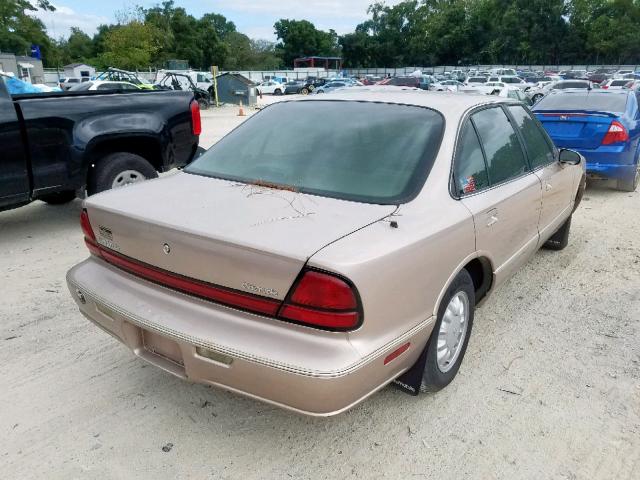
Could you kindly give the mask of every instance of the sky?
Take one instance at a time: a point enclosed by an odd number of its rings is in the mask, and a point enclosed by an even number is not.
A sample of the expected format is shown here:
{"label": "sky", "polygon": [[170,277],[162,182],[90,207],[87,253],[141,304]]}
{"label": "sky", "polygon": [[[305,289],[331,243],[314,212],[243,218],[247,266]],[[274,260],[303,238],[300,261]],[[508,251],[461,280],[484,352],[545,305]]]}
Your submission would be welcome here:
{"label": "sky", "polygon": [[[311,21],[318,29],[327,30],[332,28],[341,34],[353,31],[356,25],[367,19],[367,8],[375,0],[176,0],[175,5],[186,9],[188,13],[198,17],[205,13],[220,13],[236,24],[237,30],[253,38],[259,39],[276,40],[273,30],[273,23],[282,18]],[[147,8],[158,4],[161,0],[103,0],[97,1],[75,0],[54,0],[52,3],[58,8],[55,12],[37,12],[33,15],[43,20],[50,36],[56,38],[69,36],[69,28],[75,25],[90,35],[95,33],[98,25],[106,23],[115,23],[115,12],[130,9],[136,4]],[[386,0],[385,4],[392,5],[397,3],[401,0]]]}

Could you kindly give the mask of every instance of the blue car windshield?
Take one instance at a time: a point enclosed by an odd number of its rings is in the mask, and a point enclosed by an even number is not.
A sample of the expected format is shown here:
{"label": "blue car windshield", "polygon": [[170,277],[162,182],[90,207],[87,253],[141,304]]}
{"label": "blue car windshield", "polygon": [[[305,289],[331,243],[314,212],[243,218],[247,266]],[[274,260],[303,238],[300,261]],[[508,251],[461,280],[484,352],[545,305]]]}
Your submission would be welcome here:
{"label": "blue car windshield", "polygon": [[600,92],[596,93],[592,92],[567,92],[565,93],[546,96],[535,105],[534,111],[540,111],[544,110],[553,111],[567,111],[576,110],[597,111],[617,113],[621,113],[625,111],[627,102],[628,94],[608,93]]}

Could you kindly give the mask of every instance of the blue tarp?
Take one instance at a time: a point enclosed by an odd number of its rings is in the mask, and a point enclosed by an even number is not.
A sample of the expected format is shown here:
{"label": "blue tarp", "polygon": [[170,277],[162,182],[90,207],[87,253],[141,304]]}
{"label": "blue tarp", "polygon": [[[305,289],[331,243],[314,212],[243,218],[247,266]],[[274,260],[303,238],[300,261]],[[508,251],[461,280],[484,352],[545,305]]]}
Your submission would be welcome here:
{"label": "blue tarp", "polygon": [[14,95],[28,93],[42,93],[41,89],[31,84],[15,78],[7,76],[3,76],[6,86],[10,94]]}

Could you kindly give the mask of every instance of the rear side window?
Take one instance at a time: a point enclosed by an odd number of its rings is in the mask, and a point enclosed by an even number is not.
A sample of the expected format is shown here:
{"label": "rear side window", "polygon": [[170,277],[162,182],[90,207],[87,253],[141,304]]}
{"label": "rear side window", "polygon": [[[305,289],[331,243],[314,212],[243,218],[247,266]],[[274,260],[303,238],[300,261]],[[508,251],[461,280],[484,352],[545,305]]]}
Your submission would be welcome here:
{"label": "rear side window", "polygon": [[472,119],[476,127],[485,151],[490,183],[494,185],[522,175],[527,171],[527,166],[523,152],[516,133],[504,111],[499,106],[482,110],[472,115]]}
{"label": "rear side window", "polygon": [[521,133],[526,145],[527,152],[529,156],[529,160],[533,168],[549,164],[554,161],[554,154],[552,149],[538,125],[527,111],[522,106],[509,106],[509,110],[515,120],[516,127]]}
{"label": "rear side window", "polygon": [[617,81],[612,81],[611,86],[624,86],[629,82],[626,80],[615,80]]}
{"label": "rear side window", "polygon": [[460,137],[456,154],[454,165],[454,171],[455,193],[459,196],[473,193],[487,188],[489,184],[484,157],[476,132],[471,122],[467,122]]}

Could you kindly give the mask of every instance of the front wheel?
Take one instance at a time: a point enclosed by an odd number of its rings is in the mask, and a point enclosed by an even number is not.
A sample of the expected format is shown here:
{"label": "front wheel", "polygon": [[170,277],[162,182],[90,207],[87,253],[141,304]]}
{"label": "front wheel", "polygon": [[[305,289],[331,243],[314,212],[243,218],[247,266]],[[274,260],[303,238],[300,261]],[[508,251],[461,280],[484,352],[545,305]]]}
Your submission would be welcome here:
{"label": "front wheel", "polygon": [[535,94],[537,95],[533,95],[532,99],[531,99],[533,103],[537,103],[543,96],[542,94]]}
{"label": "front wheel", "polygon": [[205,99],[198,99],[197,102],[199,106],[200,110],[206,110],[208,109],[210,105],[208,101]]}
{"label": "front wheel", "polygon": [[436,322],[427,345],[426,358],[421,387],[421,391],[426,392],[438,391],[448,385],[455,377],[459,369],[467,347],[473,324],[475,305],[475,292],[473,282],[467,270],[462,270],[456,277],[448,289],[440,305]]}
{"label": "front wheel", "polygon": [[90,178],[87,190],[89,195],[143,181],[149,179],[158,177],[158,173],[155,169],[147,160],[140,156],[129,152],[117,152],[105,156],[101,160],[97,162]]}
{"label": "front wheel", "polygon": [[278,89],[277,88],[274,92],[275,95],[277,96],[282,95],[282,90]]}
{"label": "front wheel", "polygon": [[309,89],[305,87],[300,90],[300,92],[302,95],[306,95],[309,94]]}
{"label": "front wheel", "polygon": [[571,224],[571,215],[562,225],[547,241],[543,246],[547,249],[554,250],[561,250],[565,248],[568,244],[569,237]]}
{"label": "front wheel", "polygon": [[76,198],[76,193],[72,189],[67,191],[63,191],[47,194],[39,197],[39,199],[51,205],[58,205],[65,204],[70,202]]}

